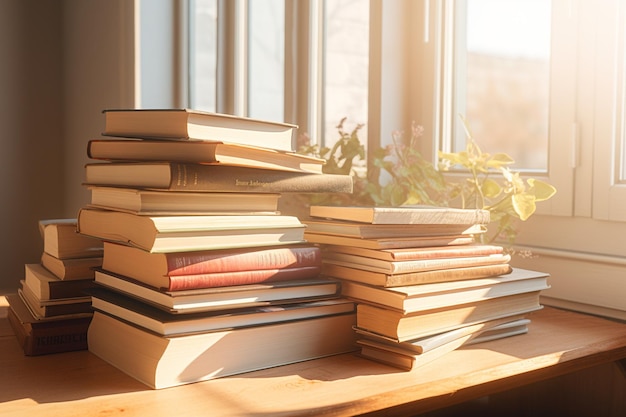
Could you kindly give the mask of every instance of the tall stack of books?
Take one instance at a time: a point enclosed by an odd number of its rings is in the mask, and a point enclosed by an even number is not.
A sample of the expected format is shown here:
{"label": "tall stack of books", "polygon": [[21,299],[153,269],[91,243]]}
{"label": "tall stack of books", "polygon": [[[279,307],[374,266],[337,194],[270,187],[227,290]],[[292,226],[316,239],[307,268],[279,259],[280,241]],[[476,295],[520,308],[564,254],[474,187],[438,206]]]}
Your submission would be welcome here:
{"label": "tall stack of books", "polygon": [[78,213],[78,232],[104,241],[103,266],[95,272],[96,287],[92,292],[94,316],[88,331],[89,350],[152,388],[165,388],[354,350],[355,303],[340,295],[340,281],[321,276],[321,250],[304,239],[305,226],[297,217],[280,214],[277,201],[284,192],[352,192],[351,176],[322,174],[323,160],[299,155],[290,151],[295,126],[190,110],[106,110],[104,137],[89,141],[88,156],[95,161],[86,165],[86,185],[91,189],[91,202]]}
{"label": "tall stack of books", "polygon": [[548,287],[546,273],[510,268],[510,257],[501,246],[476,243],[475,234],[484,232],[489,221],[489,211],[426,206],[388,207],[345,207],[311,206],[305,236],[308,241],[318,243],[322,247],[323,274],[342,280],[342,295],[357,301],[357,323],[355,328],[363,356],[404,369],[413,369],[464,345],[528,332],[529,313],[541,308],[539,293]]}
{"label": "tall stack of books", "polygon": [[25,264],[24,278],[17,293],[8,295],[9,309],[8,318],[25,354],[30,356],[87,349],[87,331],[92,315],[91,299],[87,291],[94,285],[94,273],[93,268],[101,265],[103,245],[100,240],[81,235],[76,232],[76,219],[52,219],[39,221],[39,227],[43,242],[43,249],[40,262]]}

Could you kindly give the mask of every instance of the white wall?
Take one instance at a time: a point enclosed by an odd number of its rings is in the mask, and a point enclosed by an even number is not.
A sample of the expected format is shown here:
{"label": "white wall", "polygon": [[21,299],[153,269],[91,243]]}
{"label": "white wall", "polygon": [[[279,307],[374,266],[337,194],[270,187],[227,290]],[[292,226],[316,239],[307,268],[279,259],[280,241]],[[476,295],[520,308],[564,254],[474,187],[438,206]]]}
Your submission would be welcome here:
{"label": "white wall", "polygon": [[78,0],[49,1],[23,0],[3,0],[0,4],[0,162],[0,173],[4,179],[0,184],[0,223],[1,237],[0,264],[4,267],[0,279],[0,291],[16,289],[23,277],[24,263],[38,262],[42,249],[37,223],[41,218],[74,217],[81,206],[87,202],[88,193],[82,186],[83,166],[86,161],[86,144],[89,139],[100,135],[102,128],[101,110],[108,107],[132,106],[134,97],[132,56],[133,50],[133,1],[94,0],[86,2]]}

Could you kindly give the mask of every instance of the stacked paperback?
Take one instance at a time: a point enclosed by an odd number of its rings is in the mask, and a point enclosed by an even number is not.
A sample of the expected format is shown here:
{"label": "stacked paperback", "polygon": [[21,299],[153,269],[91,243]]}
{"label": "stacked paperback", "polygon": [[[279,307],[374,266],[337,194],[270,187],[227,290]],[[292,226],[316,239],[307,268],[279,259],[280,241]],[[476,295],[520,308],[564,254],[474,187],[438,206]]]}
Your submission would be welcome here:
{"label": "stacked paperback", "polygon": [[8,295],[7,299],[9,303],[8,319],[26,355],[30,356],[87,349],[87,330],[92,317],[91,299],[88,293],[94,282],[94,268],[102,265],[102,252],[103,246],[100,240],[81,235],[76,232],[76,219],[40,220],[39,227],[43,242],[43,249],[40,262],[25,264],[24,278],[17,293]]}
{"label": "stacked paperback", "polygon": [[529,314],[541,308],[539,293],[548,287],[546,273],[512,268],[509,263],[510,257],[501,246],[477,243],[475,235],[484,232],[489,219],[489,211],[426,206],[388,207],[345,207],[311,206],[305,236],[308,241],[318,243],[322,247],[323,275],[342,280],[342,295],[357,302],[357,316],[355,329],[362,356],[408,370],[415,368],[459,347],[474,343],[528,332]]}
{"label": "stacked paperback", "polygon": [[277,201],[284,192],[352,192],[351,176],[322,174],[323,160],[299,155],[290,151],[295,126],[187,110],[105,110],[105,137],[89,141],[88,156],[95,161],[86,165],[86,185],[91,191],[91,203],[78,211],[78,233],[103,240],[103,265],[95,271],[95,288],[91,291],[94,314],[88,332],[88,350],[152,388],[164,388],[356,350],[354,341],[355,303],[340,295],[340,281],[321,276],[321,250],[304,239],[305,226],[297,217],[280,214]]}

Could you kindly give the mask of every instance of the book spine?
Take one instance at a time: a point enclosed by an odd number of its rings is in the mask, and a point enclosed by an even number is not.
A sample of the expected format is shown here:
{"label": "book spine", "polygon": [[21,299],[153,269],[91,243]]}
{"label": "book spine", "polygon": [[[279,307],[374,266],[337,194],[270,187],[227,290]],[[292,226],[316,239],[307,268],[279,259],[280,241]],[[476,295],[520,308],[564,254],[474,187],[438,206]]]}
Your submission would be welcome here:
{"label": "book spine", "polygon": [[393,252],[393,260],[398,261],[405,261],[419,259],[440,259],[443,257],[447,258],[483,256],[503,253],[503,248],[501,247],[475,245],[477,246],[462,246],[453,249],[437,250],[439,249],[398,252]]}
{"label": "book spine", "polygon": [[229,286],[253,284],[272,282],[313,278],[318,276],[321,268],[316,266],[310,266],[308,267],[241,271],[218,273],[192,275],[170,276],[170,282],[169,291],[176,291]]}
{"label": "book spine", "polygon": [[290,268],[321,265],[321,250],[317,247],[294,247],[276,248],[264,250],[247,250],[243,252],[233,253],[208,252],[198,253],[192,252],[183,254],[175,253],[167,254],[168,276],[207,274],[211,273]]}
{"label": "book spine", "polygon": [[72,285],[65,285],[58,283],[52,283],[48,284],[49,290],[49,299],[62,299],[67,298],[82,297],[87,295],[87,290],[93,287],[94,283],[93,279],[87,279],[83,280],[78,280],[72,281]]}
{"label": "book spine", "polygon": [[13,311],[9,309],[7,316],[9,322],[26,356],[34,356],[74,351],[87,349],[87,334],[90,318],[78,320],[74,323],[63,323],[58,325],[40,329],[34,328],[27,324],[22,324]]}
{"label": "book spine", "polygon": [[389,274],[387,278],[387,282],[386,286],[390,287],[450,281],[457,281],[490,277],[507,274],[512,271],[512,267],[508,264],[493,265],[437,270],[410,273],[397,275]]}
{"label": "book spine", "polygon": [[191,164],[174,163],[170,165],[171,177],[169,189],[173,191],[193,191],[214,192],[218,191],[239,192],[265,192],[272,193],[295,192],[301,193],[314,192],[338,192],[351,193],[353,189],[352,177],[348,175],[305,173],[230,166]]}

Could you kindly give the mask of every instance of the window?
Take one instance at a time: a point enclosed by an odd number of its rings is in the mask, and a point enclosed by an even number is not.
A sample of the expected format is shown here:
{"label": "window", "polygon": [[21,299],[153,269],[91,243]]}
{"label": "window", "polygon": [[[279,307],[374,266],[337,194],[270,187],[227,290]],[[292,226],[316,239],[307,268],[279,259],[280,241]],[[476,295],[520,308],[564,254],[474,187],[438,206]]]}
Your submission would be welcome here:
{"label": "window", "polygon": [[486,152],[508,152],[516,161],[516,168],[545,178],[558,189],[556,197],[538,206],[538,213],[525,223],[516,244],[532,250],[536,257],[516,260],[514,265],[550,272],[552,287],[546,295],[552,304],[626,319],[625,245],[618,244],[626,234],[626,4],[620,0],[603,0],[601,4],[582,0],[431,0],[396,2],[377,0],[265,0],[245,1],[194,0],[191,4],[194,41],[190,53],[190,88],[191,106],[295,122],[319,144],[332,144],[337,122],[346,115],[349,123],[366,123],[369,147],[388,144],[393,130],[408,128],[412,120],[424,126],[424,141],[420,142],[422,154],[434,158],[438,149],[457,150],[464,146],[465,137],[458,114],[465,114],[475,138]]}
{"label": "window", "polygon": [[[215,0],[194,0],[190,8],[190,106],[202,110],[226,112],[262,119],[292,122],[301,126],[301,133],[309,133],[315,143],[330,145],[337,139],[336,126],[345,116],[351,125],[367,122],[369,21],[369,0],[313,0],[305,2],[292,2],[281,0],[267,0],[219,2]],[[366,128],[361,131],[362,141],[366,141]],[[218,32],[218,22],[223,25]]]}

